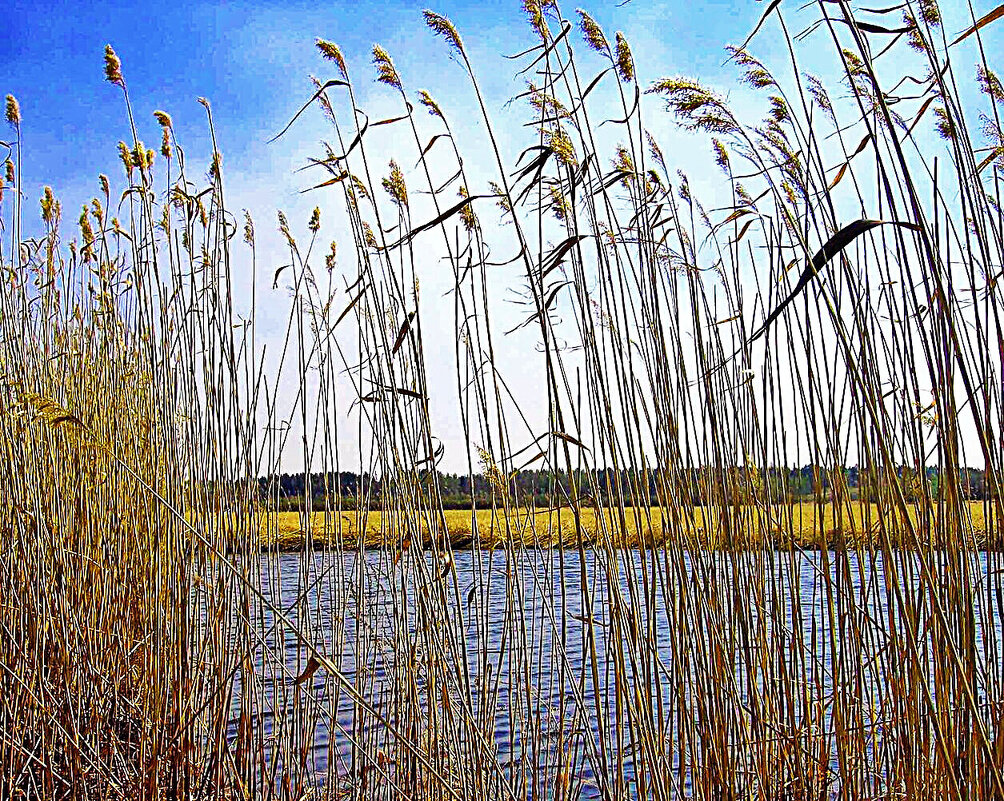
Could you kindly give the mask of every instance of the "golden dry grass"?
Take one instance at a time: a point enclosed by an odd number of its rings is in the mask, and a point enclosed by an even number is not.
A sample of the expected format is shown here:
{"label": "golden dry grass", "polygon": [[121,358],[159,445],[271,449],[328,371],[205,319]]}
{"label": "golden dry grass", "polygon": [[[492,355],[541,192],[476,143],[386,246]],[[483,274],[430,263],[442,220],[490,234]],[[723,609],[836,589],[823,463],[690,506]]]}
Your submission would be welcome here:
{"label": "golden dry grass", "polygon": [[[678,507],[670,515],[659,507],[626,509],[622,521],[617,513],[605,509],[600,520],[596,509],[583,509],[580,522],[583,544],[625,546],[650,545],[670,541],[703,548],[756,546],[768,544],[781,548],[793,542],[797,547],[816,548],[827,545],[865,546],[881,542],[883,526],[894,544],[909,544],[904,526],[896,514],[886,511],[883,517],[878,506],[854,500],[840,505],[807,502],[775,507]],[[570,508],[550,510],[515,509],[508,519],[490,510],[445,510],[443,519],[453,547],[469,547],[477,538],[483,547],[500,547],[508,538],[529,547],[576,547],[579,541],[575,517]],[[368,547],[414,541],[403,526],[379,511],[353,512],[312,514],[309,546],[357,546],[362,531]],[[285,550],[300,550],[308,545],[304,515],[295,511],[265,514],[261,521],[261,545]],[[964,509],[971,522],[974,548],[996,542],[993,509],[982,502],[969,502]],[[937,540],[939,512],[933,507],[926,515],[919,504],[910,505],[910,516],[920,538]],[[742,540],[728,541],[726,534],[734,526],[746,533]],[[420,533],[425,544],[430,541],[428,521],[423,521]],[[730,523],[728,515],[739,519]]]}

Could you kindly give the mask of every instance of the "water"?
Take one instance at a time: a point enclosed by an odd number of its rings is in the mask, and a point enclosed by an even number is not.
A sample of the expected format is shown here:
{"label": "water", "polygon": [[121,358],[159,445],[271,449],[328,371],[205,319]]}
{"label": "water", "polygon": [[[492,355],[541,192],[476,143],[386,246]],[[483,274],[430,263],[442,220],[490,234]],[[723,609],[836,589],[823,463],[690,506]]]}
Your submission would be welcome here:
{"label": "water", "polygon": [[[674,561],[661,552],[528,551],[521,554],[459,552],[449,568],[426,554],[399,559],[387,553],[311,553],[262,556],[261,579],[263,590],[338,668],[340,679],[321,668],[307,676],[309,654],[298,637],[263,610],[249,624],[257,643],[252,658],[263,705],[241,708],[243,691],[237,679],[229,739],[236,744],[240,727],[249,725],[259,733],[275,771],[265,782],[289,775],[316,787],[358,782],[367,770],[390,776],[392,761],[406,755],[391,728],[423,741],[413,726],[433,704],[453,712],[450,732],[465,724],[484,733],[481,753],[492,760],[491,780],[522,798],[551,797],[564,770],[572,797],[599,798],[603,784],[629,798],[640,794],[634,717],[645,713],[664,740],[662,790],[683,796],[690,793],[692,774],[680,771],[681,761],[699,761],[702,754],[680,748],[681,710],[694,731],[719,731],[749,759],[749,734],[771,714],[771,725],[818,737],[831,726],[835,697],[869,721],[863,756],[878,761],[890,758],[881,743],[895,731],[883,717],[893,685],[902,681],[903,650],[909,642],[898,609],[912,603],[922,621],[916,643],[931,683],[946,645],[928,594],[920,592],[922,571],[917,555],[897,555],[898,598],[882,556],[838,559],[836,554],[699,554]],[[1000,561],[977,553],[963,560],[971,592],[943,599],[949,620],[973,626],[975,648],[961,657],[973,668],[979,703],[1001,700]],[[795,721],[771,701],[792,696],[800,699]],[[942,553],[930,558],[936,586],[951,561]],[[839,758],[830,749],[831,795],[838,793]],[[781,675],[794,678],[784,697],[774,685]],[[984,723],[991,731],[996,722],[987,707]],[[710,678],[726,680],[712,692]],[[725,704],[704,703],[713,695]]]}

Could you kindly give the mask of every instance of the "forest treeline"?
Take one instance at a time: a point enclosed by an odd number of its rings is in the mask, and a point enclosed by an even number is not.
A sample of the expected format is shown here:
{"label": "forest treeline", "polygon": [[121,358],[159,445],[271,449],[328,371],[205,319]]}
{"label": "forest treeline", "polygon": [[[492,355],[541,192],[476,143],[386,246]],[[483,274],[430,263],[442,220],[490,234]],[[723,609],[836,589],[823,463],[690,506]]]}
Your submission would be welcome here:
{"label": "forest treeline", "polygon": [[[876,501],[876,482],[869,479],[869,470],[853,466],[834,470],[812,465],[788,468],[731,467],[726,469],[694,468],[673,471],[672,481],[662,481],[659,469],[640,474],[622,470],[619,477],[613,469],[596,469],[592,478],[587,471],[522,470],[509,476],[507,490],[519,505],[545,507],[567,504],[575,486],[580,501],[605,506],[622,502],[628,505],[659,505],[663,486],[670,486],[675,502],[699,505],[729,502],[746,503],[759,499],[777,502],[807,500],[819,497],[829,499],[844,491],[850,499]],[[341,472],[282,474],[259,478],[259,493],[264,506],[282,511],[299,510],[309,496],[312,508],[335,507],[346,509],[380,508],[387,483],[370,473]],[[501,488],[483,473],[471,475],[427,471],[422,482],[428,488],[438,483],[444,509],[486,508],[499,501]],[[904,465],[897,470],[905,498],[911,502],[938,494],[940,474],[934,466],[922,471]],[[960,468],[959,485],[965,498],[979,501],[991,497],[983,469]]]}

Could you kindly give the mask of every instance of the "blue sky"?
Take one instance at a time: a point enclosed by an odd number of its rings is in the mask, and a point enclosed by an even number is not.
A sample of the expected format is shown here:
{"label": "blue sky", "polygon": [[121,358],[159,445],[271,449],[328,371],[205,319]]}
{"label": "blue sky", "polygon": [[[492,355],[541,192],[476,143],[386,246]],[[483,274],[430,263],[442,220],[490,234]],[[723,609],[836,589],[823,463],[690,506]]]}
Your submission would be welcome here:
{"label": "blue sky", "polygon": [[[473,100],[465,74],[449,57],[446,46],[424,27],[419,2],[145,2],[49,2],[41,14],[36,1],[12,0],[0,29],[0,52],[5,53],[0,94],[13,93],[21,103],[28,230],[38,224],[35,201],[48,183],[62,200],[67,223],[96,191],[99,172],[121,181],[115,143],[130,136],[119,90],[103,79],[103,47],[111,42],[121,59],[143,141],[156,149],[161,133],[151,114],[157,108],[169,112],[190,161],[206,165],[210,150],[200,95],[211,101],[231,208],[249,208],[256,220],[262,260],[258,314],[265,341],[282,334],[289,296],[271,291],[271,266],[282,262],[281,243],[275,224],[276,209],[285,208],[296,230],[303,230],[311,208],[319,203],[327,226],[337,217],[341,198],[301,193],[311,176],[295,172],[330,133],[318,110],[309,112],[278,142],[268,143],[313,92],[307,76],[334,77],[334,66],[322,60],[313,45],[318,36],[338,43],[347,58],[361,105],[373,118],[401,113],[393,91],[376,83],[369,50],[377,42],[390,52],[409,90],[430,89],[457,127],[461,149],[483,141],[480,124],[470,112]],[[610,39],[621,29],[632,45],[642,86],[664,75],[690,75],[728,95],[750,121],[763,114],[765,104],[737,86],[735,68],[724,65],[724,45],[741,43],[764,10],[764,4],[752,2],[663,2],[631,0],[622,6],[603,0],[582,6],[598,20]],[[461,33],[485,91],[490,111],[502,121],[502,146],[514,154],[526,141],[509,134],[505,121],[526,118],[504,104],[525,87],[515,62],[503,58],[534,43],[519,2],[429,2],[433,9],[451,18]],[[662,144],[671,164],[686,167],[698,194],[713,208],[717,175],[706,142],[681,133],[654,98],[647,100],[646,123]],[[503,360],[530,396],[542,382],[538,365],[528,365],[525,356],[533,341],[509,340]],[[750,48],[781,75],[788,75],[787,52],[771,19]],[[432,379],[438,372],[452,386],[452,320],[442,321],[442,351],[430,350]],[[810,43],[798,50],[801,68],[824,74],[833,69],[829,44],[818,57]],[[443,431],[456,431],[456,401],[448,399],[433,408],[434,424]],[[969,20],[966,9],[943,3],[949,33],[966,26]],[[793,32],[809,19],[793,1],[782,6]],[[463,469],[465,461],[460,443],[448,443],[447,468]],[[384,161],[397,150],[392,133],[373,142]],[[430,293],[446,288],[429,260]],[[987,39],[988,48],[1002,41],[996,29]],[[409,149],[400,162],[415,163]],[[968,53],[959,61],[966,69],[971,60]]]}
{"label": "blue sky", "polygon": [[[367,91],[392,99],[386,89],[373,84],[369,49],[377,42],[390,52],[409,86],[431,89],[446,107],[466,103],[466,86],[461,71],[449,61],[445,46],[424,28],[418,2],[154,2],[50,2],[41,14],[35,0],[12,0],[0,30],[0,51],[5,53],[1,91],[17,96],[24,116],[25,187],[29,195],[49,182],[64,196],[114,168],[116,142],[129,136],[117,89],[104,81],[102,62],[103,46],[110,42],[119,54],[145,139],[153,147],[160,137],[150,112],[160,108],[171,114],[183,143],[196,152],[207,147],[203,110],[195,101],[200,95],[210,99],[229,177],[294,167],[297,145],[313,145],[312,128],[301,126],[274,146],[265,144],[309,95],[308,74],[329,75],[331,71],[312,46],[316,36],[339,43],[365,99]],[[752,2],[661,3],[633,0],[620,9],[606,0],[588,9],[609,32],[624,30],[648,79],[669,73],[698,73],[710,81],[735,74],[722,68],[722,44],[742,39],[762,9]],[[501,57],[532,43],[518,2],[445,2],[431,7],[453,19],[480,69],[488,96],[499,106],[523,85],[514,77],[514,65]],[[289,183],[270,195],[274,207],[294,200],[296,184]]]}

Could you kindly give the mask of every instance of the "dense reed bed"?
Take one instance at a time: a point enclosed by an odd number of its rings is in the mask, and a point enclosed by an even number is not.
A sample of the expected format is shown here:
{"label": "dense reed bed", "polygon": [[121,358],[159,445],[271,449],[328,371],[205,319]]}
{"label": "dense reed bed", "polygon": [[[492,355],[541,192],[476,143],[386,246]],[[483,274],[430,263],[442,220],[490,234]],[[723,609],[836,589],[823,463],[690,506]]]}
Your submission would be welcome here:
{"label": "dense reed bed", "polygon": [[[653,78],[622,35],[607,36],[588,14],[526,0],[533,44],[512,61],[525,75],[525,151],[506,153],[460,31],[431,10],[424,20],[470,83],[473,106],[461,108],[409,85],[380,46],[371,59],[400,111],[377,121],[358,108],[358,76],[334,43],[317,41],[328,75],[308,102],[331,119],[332,139],[311,163],[317,191],[338,202],[348,239],[329,245],[318,210],[303,229],[279,214],[293,292],[282,352],[266,360],[253,313],[261,297],[235,297],[236,275],[258,277],[254,221],[228,209],[221,156],[193,169],[167,113],[156,114],[163,140],[157,152],[141,144],[119,59],[109,47],[105,75],[122,93],[133,136],[91,205],[66,216],[51,189],[41,198],[42,236],[25,236],[22,221],[39,208],[20,189],[22,113],[10,96],[3,194],[2,436],[5,501],[0,507],[0,797],[47,798],[1004,798],[1001,516],[1002,361],[1001,84],[986,60],[981,38],[995,17],[951,20],[980,61],[973,81],[933,0],[859,12],[841,0],[818,3],[811,29],[795,33],[777,1],[762,12],[790,48],[775,65],[755,57],[756,37],[728,55],[764,118],[744,119],[723,96],[689,78]],[[291,559],[246,544],[280,541],[283,525],[257,481],[293,460],[309,474],[360,468],[380,477],[379,537],[364,538],[368,502],[314,509],[308,487],[298,525],[306,549]],[[436,478],[443,450],[429,404],[444,392],[453,398],[471,475],[482,472],[493,485],[494,507],[469,515],[471,553],[455,554]],[[648,118],[668,113],[716,158],[724,208],[706,208],[648,130]],[[817,464],[817,524],[869,536],[834,538],[809,558],[791,500],[762,478],[772,467]],[[430,382],[425,322],[453,313],[454,385]],[[554,482],[553,513],[532,516],[511,476],[527,464],[586,482]],[[543,377],[535,398],[522,398],[501,366],[512,342],[525,342]],[[975,511],[958,478],[962,466],[985,468],[988,496]],[[430,256],[453,277],[445,300],[420,293]],[[838,476],[859,464],[874,503],[854,506]],[[799,52],[830,53],[832,86],[801,72]],[[499,303],[514,290],[527,310],[516,332],[500,323]],[[485,139],[459,142],[449,120],[460,114],[481,118]],[[373,140],[393,129],[396,160],[378,168]],[[654,529],[657,548],[622,548],[627,533]],[[939,479],[905,486],[903,467]],[[348,381],[356,401],[344,409],[337,389]],[[696,474],[706,509],[690,505]],[[348,419],[357,452],[342,444]],[[532,547],[561,540],[559,555]],[[653,475],[661,505],[648,506]],[[617,499],[598,514],[596,497]]]}

